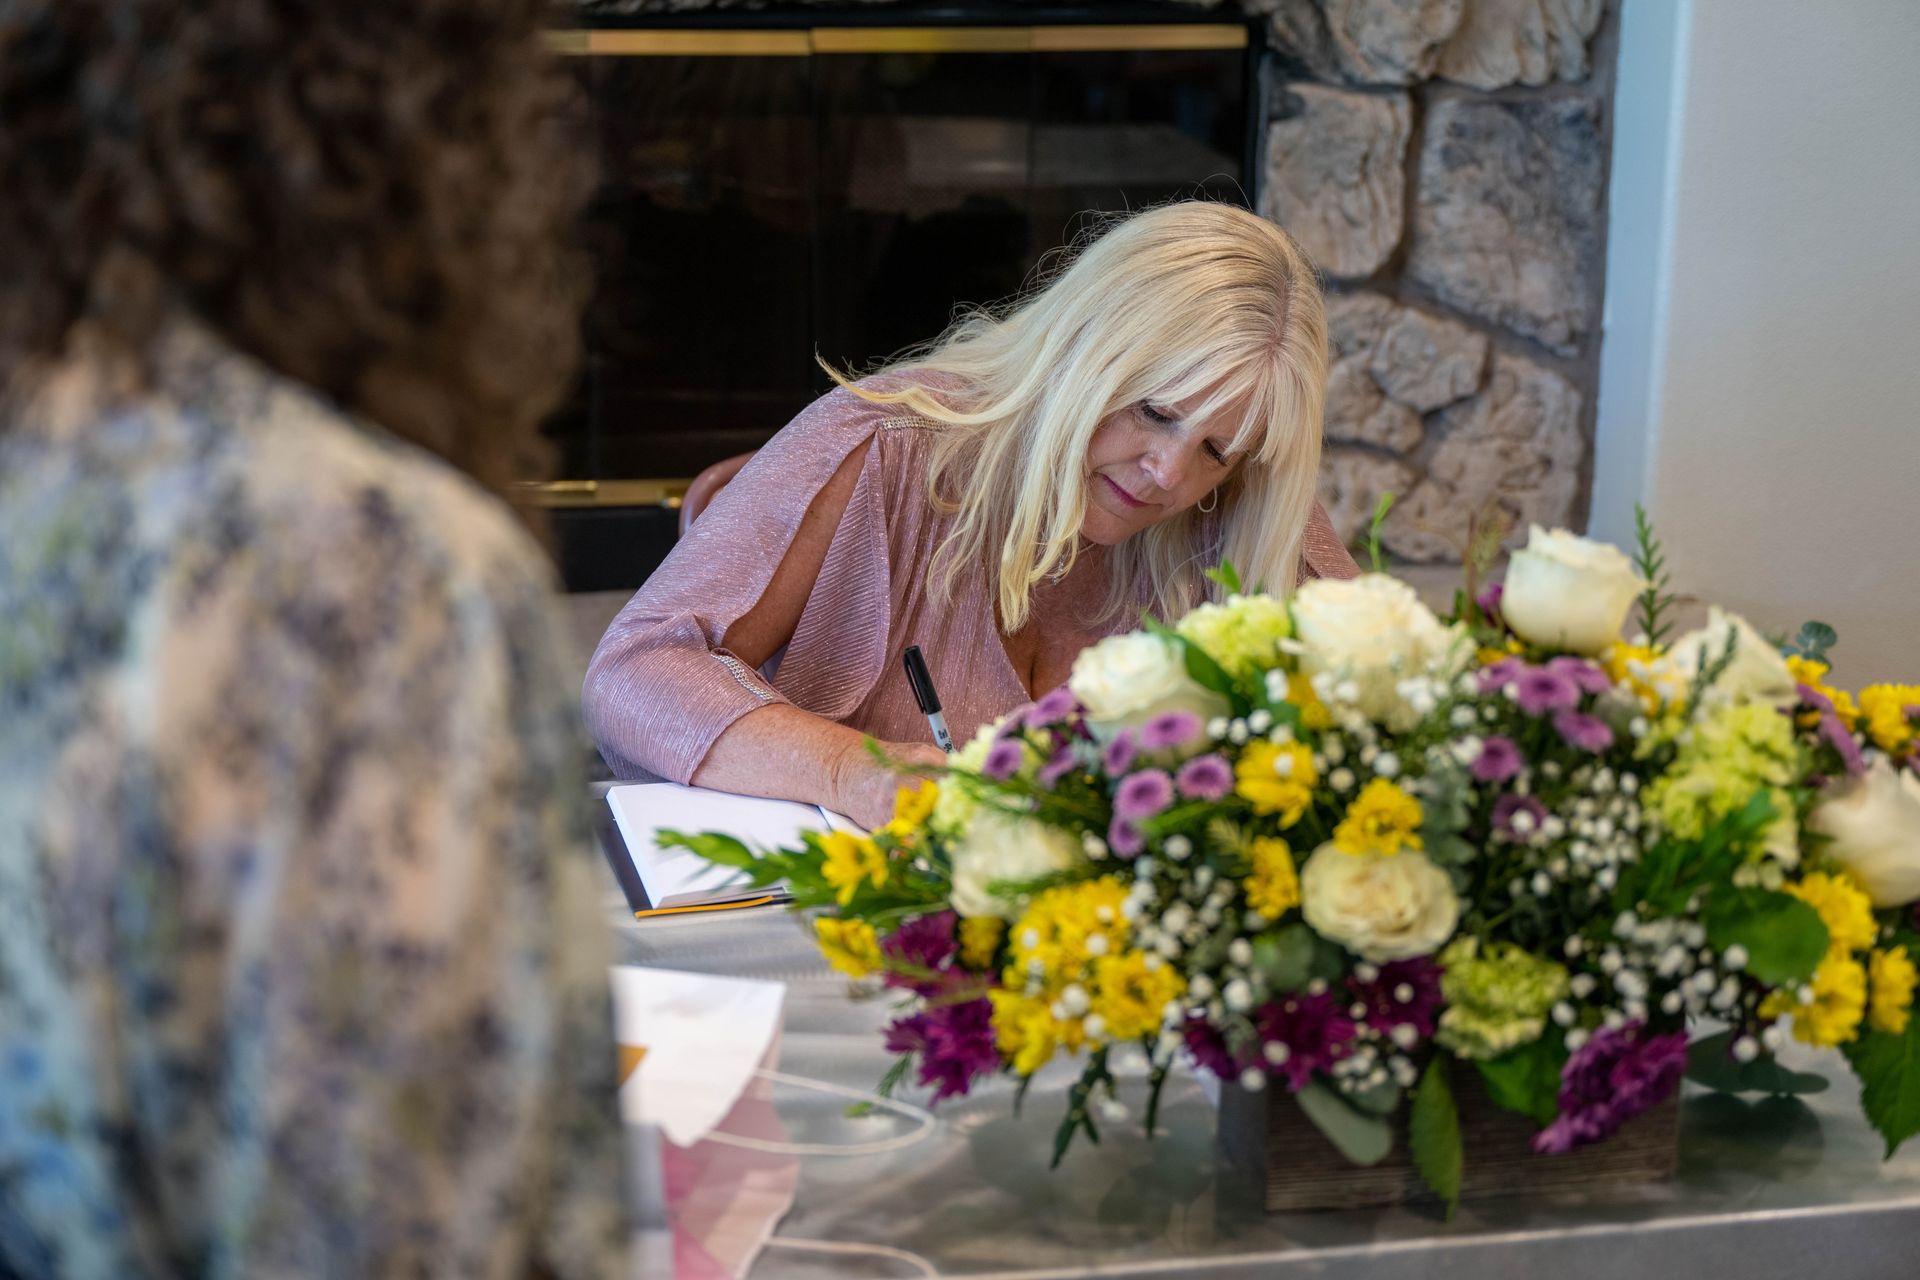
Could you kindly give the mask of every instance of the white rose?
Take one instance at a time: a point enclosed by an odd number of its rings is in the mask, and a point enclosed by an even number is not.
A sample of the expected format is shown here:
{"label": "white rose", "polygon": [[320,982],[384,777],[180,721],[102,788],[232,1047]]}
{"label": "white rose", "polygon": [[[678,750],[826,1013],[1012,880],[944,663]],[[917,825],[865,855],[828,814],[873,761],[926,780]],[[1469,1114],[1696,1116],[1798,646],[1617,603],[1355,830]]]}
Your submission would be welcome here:
{"label": "white rose", "polygon": [[1826,850],[1866,890],[1876,908],[1896,907],[1920,900],[1920,779],[1907,770],[1895,771],[1883,756],[1875,760],[1864,776],[1838,785],[1813,810],[1808,821],[1809,828],[1832,838]]}
{"label": "white rose", "polygon": [[1012,921],[1024,908],[1024,899],[997,897],[988,890],[992,883],[1028,881],[1081,865],[1085,859],[1078,839],[1064,830],[995,810],[982,808],[975,811],[964,836],[952,850],[952,906],[961,917],[995,916]]}
{"label": "white rose", "polygon": [[1635,598],[1648,585],[1618,548],[1559,529],[1548,531],[1534,524],[1526,547],[1512,553],[1498,609],[1515,634],[1534,644],[1589,656],[1599,654],[1616,640]]}
{"label": "white rose", "polygon": [[1198,685],[1186,672],[1183,652],[1174,641],[1143,631],[1109,637],[1084,651],[1075,659],[1068,684],[1072,693],[1086,709],[1091,728],[1103,741],[1125,728],[1137,726],[1164,712],[1189,711],[1204,721],[1227,713],[1230,705],[1223,697]]}
{"label": "white rose", "polygon": [[1797,702],[1796,680],[1777,649],[1740,617],[1715,607],[1710,608],[1708,625],[1680,636],[1670,647],[1666,656],[1690,683],[1705,665],[1717,661],[1726,650],[1730,636],[1735,643],[1732,659],[1711,688],[1706,699],[1709,705],[1722,705],[1737,701],[1761,701],[1782,709]]}
{"label": "white rose", "polygon": [[1412,727],[1421,714],[1399,691],[1401,682],[1420,675],[1451,679],[1470,657],[1470,645],[1463,630],[1444,626],[1406,583],[1381,574],[1369,574],[1353,580],[1319,579],[1304,584],[1293,598],[1292,609],[1302,671],[1311,679],[1327,674],[1335,685],[1351,682],[1355,687],[1354,705],[1369,718],[1402,732]]}
{"label": "white rose", "polygon": [[1303,919],[1319,933],[1374,964],[1435,953],[1451,936],[1459,920],[1460,904],[1448,877],[1421,852],[1410,850],[1391,855],[1344,853],[1330,843],[1318,848],[1300,873]]}

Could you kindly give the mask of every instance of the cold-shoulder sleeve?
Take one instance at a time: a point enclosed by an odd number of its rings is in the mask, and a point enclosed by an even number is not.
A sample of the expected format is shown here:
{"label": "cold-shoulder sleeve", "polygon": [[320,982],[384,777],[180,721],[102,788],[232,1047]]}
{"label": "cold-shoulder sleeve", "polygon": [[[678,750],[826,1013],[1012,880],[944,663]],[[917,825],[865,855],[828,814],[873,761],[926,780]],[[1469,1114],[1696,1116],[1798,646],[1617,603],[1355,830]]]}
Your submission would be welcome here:
{"label": "cold-shoulder sleeve", "polygon": [[[648,773],[687,782],[719,735],[743,714],[790,698],[723,644],[727,630],[759,601],[788,550],[810,505],[848,456],[872,438],[891,411],[837,389],[817,401],[772,439],[723,490],[609,627],[590,663],[583,692],[586,723],[610,768],[620,777]],[[791,699],[809,711],[832,716],[853,703],[884,665],[890,603],[882,449],[869,450],[803,615],[803,623],[818,621],[818,610],[831,608],[838,653],[836,686]]]}

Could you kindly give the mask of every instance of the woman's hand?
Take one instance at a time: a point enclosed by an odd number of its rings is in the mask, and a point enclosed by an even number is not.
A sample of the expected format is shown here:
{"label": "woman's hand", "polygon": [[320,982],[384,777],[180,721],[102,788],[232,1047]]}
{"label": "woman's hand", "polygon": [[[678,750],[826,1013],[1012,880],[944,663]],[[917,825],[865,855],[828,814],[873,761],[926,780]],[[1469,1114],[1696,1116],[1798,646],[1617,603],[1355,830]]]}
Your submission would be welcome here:
{"label": "woman's hand", "polygon": [[862,740],[842,746],[830,768],[832,783],[832,807],[870,831],[879,828],[892,817],[897,789],[917,785],[918,779],[930,776],[929,767],[945,766],[949,755],[927,742],[889,742],[879,744],[890,764],[875,759]]}

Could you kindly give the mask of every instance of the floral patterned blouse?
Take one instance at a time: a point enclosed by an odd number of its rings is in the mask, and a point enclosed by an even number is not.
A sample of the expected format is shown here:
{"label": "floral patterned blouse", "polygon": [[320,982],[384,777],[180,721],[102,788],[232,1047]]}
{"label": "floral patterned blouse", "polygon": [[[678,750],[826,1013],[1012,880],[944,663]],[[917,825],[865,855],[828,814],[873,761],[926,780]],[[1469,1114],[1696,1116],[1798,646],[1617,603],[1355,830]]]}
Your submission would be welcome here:
{"label": "floral patterned blouse", "polygon": [[155,390],[109,410],[99,374],[77,361],[0,436],[0,1275],[147,1277],[624,1275],[621,1150],[606,968],[609,955],[582,781],[582,744],[543,558],[505,510],[437,460],[353,420],[182,322],[157,350]]}

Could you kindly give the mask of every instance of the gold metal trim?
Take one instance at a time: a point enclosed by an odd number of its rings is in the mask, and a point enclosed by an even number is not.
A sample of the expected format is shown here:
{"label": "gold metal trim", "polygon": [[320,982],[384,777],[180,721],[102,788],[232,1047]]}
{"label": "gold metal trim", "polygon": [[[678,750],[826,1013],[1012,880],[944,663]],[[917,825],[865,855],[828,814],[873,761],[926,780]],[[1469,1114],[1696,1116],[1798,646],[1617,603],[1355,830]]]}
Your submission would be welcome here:
{"label": "gold metal trim", "polygon": [[1247,47],[1249,36],[1245,26],[1225,24],[1128,24],[1124,25],[1062,25],[1033,27],[1032,49],[1037,52],[1149,50],[1154,51],[1239,49]]}
{"label": "gold metal trim", "polygon": [[547,32],[547,45],[558,54],[572,56],[797,56],[864,53],[979,53],[1214,50],[1246,48],[1249,36],[1246,27],[1229,24],[1118,24],[1015,27],[868,27],[789,30],[646,29],[634,30],[570,29]]}
{"label": "gold metal trim", "polygon": [[568,479],[543,483],[525,482],[517,486],[533,505],[549,509],[572,508],[654,506],[678,510],[692,481],[688,479],[641,480],[588,480]]}
{"label": "gold metal trim", "polygon": [[1034,27],[857,27],[853,28],[815,28],[810,33],[813,52],[824,54],[876,53],[995,53],[1032,51]]}

